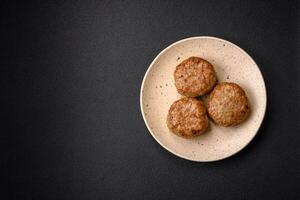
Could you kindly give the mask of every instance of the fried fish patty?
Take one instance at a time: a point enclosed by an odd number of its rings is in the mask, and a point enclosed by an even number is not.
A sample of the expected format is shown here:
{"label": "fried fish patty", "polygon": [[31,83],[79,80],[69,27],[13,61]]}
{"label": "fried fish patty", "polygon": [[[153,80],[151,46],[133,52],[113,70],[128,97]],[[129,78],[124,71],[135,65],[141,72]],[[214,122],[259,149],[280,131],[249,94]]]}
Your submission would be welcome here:
{"label": "fried fish patty", "polygon": [[232,126],[237,125],[244,121],[247,117],[250,111],[250,106],[245,92],[240,86],[235,83],[224,82],[215,86],[214,90],[213,90],[208,99],[208,103],[207,107],[209,115],[214,121],[217,124],[224,126]]}
{"label": "fried fish patty", "polygon": [[185,96],[190,97],[194,97],[203,95],[207,93],[212,89],[216,82],[216,74],[213,66],[207,61],[201,58],[197,57],[190,57],[179,64],[176,68],[174,73],[175,85],[179,93]]}
{"label": "fried fish patty", "polygon": [[168,113],[167,120],[167,125],[170,130],[174,133],[180,136],[185,137],[189,137],[196,136],[201,134],[205,131],[208,126],[208,118],[206,112],[206,108],[203,102],[194,98],[190,98],[184,97],[174,102],[171,106]]}

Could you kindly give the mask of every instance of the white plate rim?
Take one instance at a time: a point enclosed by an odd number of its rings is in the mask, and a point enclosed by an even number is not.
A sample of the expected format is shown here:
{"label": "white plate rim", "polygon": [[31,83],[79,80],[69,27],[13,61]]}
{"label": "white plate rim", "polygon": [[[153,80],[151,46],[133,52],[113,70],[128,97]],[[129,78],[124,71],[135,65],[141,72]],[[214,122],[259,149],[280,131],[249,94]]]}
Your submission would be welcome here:
{"label": "white plate rim", "polygon": [[[140,90],[140,107],[143,119],[146,126],[148,130],[154,139],[166,150],[175,155],[179,157],[190,161],[199,162],[212,162],[226,159],[227,158],[235,155],[248,146],[248,144],[252,141],[259,131],[264,120],[267,107],[267,94],[264,77],[263,76],[260,69],[257,64],[251,56],[244,50],[240,47],[235,44],[224,39],[212,36],[194,36],[196,37],[191,37],[183,39],[180,40],[171,44],[161,51],[154,59],[149,66],[143,78]],[[256,131],[246,144],[239,149],[235,152],[224,157],[218,159],[208,160],[199,160],[188,157],[176,152],[169,148],[160,141],[155,135],[152,131],[147,121],[144,113],[143,104],[143,92],[144,84],[149,72],[151,69],[153,65],[160,56],[165,52],[174,46],[180,43],[190,40],[194,40],[196,39],[211,39],[218,40],[233,46],[234,47],[238,49],[255,64],[256,68],[257,68],[262,79],[265,96],[265,101],[263,107],[264,107],[263,111],[263,115]]]}

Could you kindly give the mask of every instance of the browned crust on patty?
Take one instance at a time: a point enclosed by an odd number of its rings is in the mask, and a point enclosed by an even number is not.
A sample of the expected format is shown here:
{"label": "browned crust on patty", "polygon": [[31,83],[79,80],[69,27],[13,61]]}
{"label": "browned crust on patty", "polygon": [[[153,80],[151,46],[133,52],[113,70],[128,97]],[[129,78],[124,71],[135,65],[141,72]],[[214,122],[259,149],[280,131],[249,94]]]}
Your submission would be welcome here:
{"label": "browned crust on patty", "polygon": [[205,131],[208,126],[208,120],[205,106],[203,102],[194,98],[190,98],[184,97],[174,102],[171,106],[168,113],[167,120],[167,126],[171,131],[179,136],[184,137],[191,137],[196,136],[201,134]]}
{"label": "browned crust on patty", "polygon": [[210,95],[208,99],[208,103],[207,107],[209,115],[214,121],[217,124],[224,126],[234,126],[239,124],[245,120],[248,116],[250,111],[250,106],[245,92],[240,86],[235,83],[224,82],[217,85],[214,89]]}
{"label": "browned crust on patty", "polygon": [[190,57],[179,64],[176,68],[174,73],[175,85],[179,93],[185,96],[190,97],[194,97],[203,95],[207,93],[212,89],[216,82],[216,74],[214,69],[212,65],[207,61],[201,58],[197,57]]}

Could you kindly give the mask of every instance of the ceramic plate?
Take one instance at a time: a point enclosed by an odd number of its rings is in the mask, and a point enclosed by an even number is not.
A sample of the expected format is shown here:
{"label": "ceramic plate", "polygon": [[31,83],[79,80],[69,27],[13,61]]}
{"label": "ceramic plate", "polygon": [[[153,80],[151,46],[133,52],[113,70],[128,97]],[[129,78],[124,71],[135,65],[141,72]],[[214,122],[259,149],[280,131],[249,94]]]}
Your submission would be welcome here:
{"label": "ceramic plate", "polygon": [[[144,77],[141,88],[140,99],[141,110],[146,125],[150,133],[160,145],[170,152],[182,158],[194,161],[206,162],[207,161],[214,161],[226,158],[238,152],[246,146],[255,136],[264,118],[266,107],[266,93],[265,84],[261,73],[256,63],[246,52],[236,45],[225,40],[213,37],[192,37],[177,42],[164,49],[153,61],[149,67]],[[192,139],[188,139],[182,138],[174,134],[167,128],[166,119],[168,111],[172,103],[182,97],[176,90],[174,83],[173,72],[178,64],[191,56],[197,56],[208,60],[215,68],[219,82],[234,82],[242,86],[248,96],[251,108],[251,113],[248,119],[238,126],[229,128],[217,126],[211,120],[209,123],[209,130],[204,134]]]}

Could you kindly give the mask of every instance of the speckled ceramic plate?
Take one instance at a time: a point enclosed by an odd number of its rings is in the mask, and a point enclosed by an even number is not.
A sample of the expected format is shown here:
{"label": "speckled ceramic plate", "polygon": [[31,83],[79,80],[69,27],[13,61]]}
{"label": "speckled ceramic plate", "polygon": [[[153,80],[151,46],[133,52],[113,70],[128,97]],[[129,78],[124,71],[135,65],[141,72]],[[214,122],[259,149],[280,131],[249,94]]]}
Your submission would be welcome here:
{"label": "speckled ceramic plate", "polygon": [[[180,157],[194,161],[214,161],[226,158],[238,152],[246,146],[255,136],[264,118],[266,107],[266,91],[264,81],[261,73],[257,65],[251,57],[243,50],[234,44],[225,40],[213,37],[194,37],[182,40],[171,45],[162,51],[153,61],[149,67],[144,77],[141,88],[140,99],[141,109],[144,120],[149,131],[158,143],[170,152]],[[209,129],[204,135],[191,139],[180,138],[168,130],[166,123],[166,117],[170,106],[173,102],[182,97],[176,90],[174,83],[173,72],[178,64],[191,56],[197,56],[205,59],[212,63],[215,68],[219,82],[227,81],[237,83],[243,87],[249,99],[251,108],[251,113],[248,119],[239,126],[228,128],[217,126],[210,120]]]}

